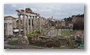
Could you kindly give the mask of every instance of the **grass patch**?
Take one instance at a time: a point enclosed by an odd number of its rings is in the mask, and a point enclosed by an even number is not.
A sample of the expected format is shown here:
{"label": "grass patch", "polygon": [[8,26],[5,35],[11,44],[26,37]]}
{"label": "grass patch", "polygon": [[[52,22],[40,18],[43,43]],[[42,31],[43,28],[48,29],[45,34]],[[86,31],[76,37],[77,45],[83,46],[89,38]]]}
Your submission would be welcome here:
{"label": "grass patch", "polygon": [[18,41],[16,40],[12,40],[8,42],[8,44],[13,45],[18,45]]}
{"label": "grass patch", "polygon": [[64,36],[67,36],[71,34],[71,31],[69,30],[63,30],[62,33]]}
{"label": "grass patch", "polygon": [[32,32],[32,33],[25,35],[28,37],[32,37],[38,35],[42,34],[41,33],[40,31],[35,31],[37,32]]}
{"label": "grass patch", "polygon": [[30,34],[25,35],[28,37],[31,37],[35,35],[32,33]]}

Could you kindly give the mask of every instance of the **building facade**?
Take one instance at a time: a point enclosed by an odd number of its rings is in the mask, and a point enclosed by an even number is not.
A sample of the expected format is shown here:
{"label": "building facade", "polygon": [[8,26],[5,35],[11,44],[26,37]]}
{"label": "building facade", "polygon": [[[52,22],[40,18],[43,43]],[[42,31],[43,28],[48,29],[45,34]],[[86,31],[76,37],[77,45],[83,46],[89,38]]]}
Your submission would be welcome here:
{"label": "building facade", "polygon": [[4,17],[4,35],[13,35],[13,22],[11,17]]}

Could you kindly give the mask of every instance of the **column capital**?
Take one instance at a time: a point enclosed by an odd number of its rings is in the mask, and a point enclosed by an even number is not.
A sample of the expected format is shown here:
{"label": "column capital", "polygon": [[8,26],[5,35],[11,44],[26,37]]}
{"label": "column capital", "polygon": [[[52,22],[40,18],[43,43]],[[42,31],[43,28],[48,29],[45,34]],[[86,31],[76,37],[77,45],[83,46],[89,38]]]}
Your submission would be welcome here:
{"label": "column capital", "polygon": [[21,16],[21,14],[16,14],[19,16]]}
{"label": "column capital", "polygon": [[29,17],[27,14],[26,17]]}
{"label": "column capital", "polygon": [[32,18],[33,18],[33,16],[29,16]]}
{"label": "column capital", "polygon": [[35,18],[35,16],[32,17]]}
{"label": "column capital", "polygon": [[31,15],[28,16],[31,18]]}
{"label": "column capital", "polygon": [[37,18],[37,16],[34,17]]}

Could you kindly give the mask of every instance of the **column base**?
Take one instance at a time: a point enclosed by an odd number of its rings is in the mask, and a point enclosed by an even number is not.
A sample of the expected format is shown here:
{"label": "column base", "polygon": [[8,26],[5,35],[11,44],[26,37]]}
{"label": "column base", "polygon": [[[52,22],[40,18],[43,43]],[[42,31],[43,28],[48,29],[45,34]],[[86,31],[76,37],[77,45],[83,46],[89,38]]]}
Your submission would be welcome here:
{"label": "column base", "polygon": [[20,33],[18,36],[18,45],[22,45],[22,35]]}
{"label": "column base", "polygon": [[27,45],[29,45],[29,41],[27,37],[28,36],[24,36],[23,35],[24,39],[23,43]]}
{"label": "column base", "polygon": [[29,42],[27,36],[18,35],[18,45],[29,45]]}

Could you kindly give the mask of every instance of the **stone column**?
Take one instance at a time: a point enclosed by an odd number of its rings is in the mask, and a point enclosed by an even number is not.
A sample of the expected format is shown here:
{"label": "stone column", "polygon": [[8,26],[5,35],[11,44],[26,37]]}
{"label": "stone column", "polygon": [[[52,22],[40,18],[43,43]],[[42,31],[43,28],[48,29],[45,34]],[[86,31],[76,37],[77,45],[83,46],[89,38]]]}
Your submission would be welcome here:
{"label": "stone column", "polygon": [[29,44],[28,37],[27,39],[26,32],[26,25],[25,14],[23,14],[23,26],[24,24],[23,31],[23,37],[25,38],[25,42],[23,43],[28,44]]}
{"label": "stone column", "polygon": [[37,20],[36,22],[37,16],[34,16],[33,21],[34,26],[33,29],[34,33],[35,32],[37,27],[36,28],[36,24]]}
{"label": "stone column", "polygon": [[18,45],[22,45],[22,39],[21,28],[21,15],[19,13],[18,18],[18,23],[19,21],[18,25],[19,29],[18,41]]}
{"label": "stone column", "polygon": [[27,15],[27,34],[29,34],[29,17]]}
{"label": "stone column", "polygon": [[36,16],[34,16],[34,22],[33,20],[34,24],[34,32],[35,32],[37,27],[36,26]]}
{"label": "stone column", "polygon": [[30,18],[30,33],[32,33],[32,15]]}
{"label": "stone column", "polygon": [[21,35],[21,20],[20,16],[22,15],[18,15],[18,19],[19,25],[18,23],[19,31],[19,35]]}
{"label": "stone column", "polygon": [[26,36],[26,25],[25,14],[23,16],[23,35]]}

